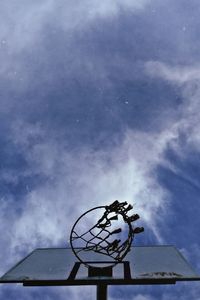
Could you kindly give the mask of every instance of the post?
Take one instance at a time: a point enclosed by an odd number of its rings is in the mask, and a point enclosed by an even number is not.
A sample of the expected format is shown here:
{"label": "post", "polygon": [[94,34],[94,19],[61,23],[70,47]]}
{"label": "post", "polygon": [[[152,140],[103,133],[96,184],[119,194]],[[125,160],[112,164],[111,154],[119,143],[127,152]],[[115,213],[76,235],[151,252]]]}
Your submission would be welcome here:
{"label": "post", "polygon": [[107,300],[107,284],[98,284],[97,287],[97,300]]}

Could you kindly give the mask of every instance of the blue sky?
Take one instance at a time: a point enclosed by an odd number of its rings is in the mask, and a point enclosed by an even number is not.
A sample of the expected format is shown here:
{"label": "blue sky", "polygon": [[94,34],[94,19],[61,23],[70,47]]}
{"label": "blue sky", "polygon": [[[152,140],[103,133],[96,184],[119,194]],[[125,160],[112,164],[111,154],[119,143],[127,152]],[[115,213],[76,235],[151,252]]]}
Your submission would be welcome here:
{"label": "blue sky", "polygon": [[[0,269],[1,275],[19,259],[37,247],[63,247],[67,245],[72,224],[81,213],[94,206],[110,203],[116,199],[134,204],[136,212],[140,214],[145,233],[137,238],[135,243],[140,245],[157,244],[175,244],[200,274],[199,204],[200,146],[199,130],[200,108],[200,54],[199,50],[200,18],[200,5],[198,0],[165,0],[100,0],[66,0],[22,1],[13,0],[0,2],[0,142],[0,188]],[[109,290],[109,299],[153,300],[158,299],[199,299],[200,288],[198,283],[182,283],[174,286],[140,287],[121,287]],[[74,299],[93,299],[95,290],[87,288],[24,288],[20,286],[2,285],[0,291],[0,299],[66,299],[66,294]]]}

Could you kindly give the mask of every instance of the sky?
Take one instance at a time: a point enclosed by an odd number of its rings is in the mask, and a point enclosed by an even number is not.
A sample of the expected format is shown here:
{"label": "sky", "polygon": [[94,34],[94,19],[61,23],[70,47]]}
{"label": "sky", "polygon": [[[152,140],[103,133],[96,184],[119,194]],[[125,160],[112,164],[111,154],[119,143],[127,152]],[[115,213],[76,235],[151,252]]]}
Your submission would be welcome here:
{"label": "sky", "polygon": [[[79,215],[90,208],[111,203],[116,199],[134,204],[135,212],[140,214],[140,223],[146,231],[135,239],[135,245],[175,245],[200,274],[200,240],[199,236],[200,216],[199,194],[200,155],[200,39],[200,4],[198,0],[75,0],[36,0],[0,1],[0,201],[0,275],[4,274],[11,266],[37,247],[64,247],[68,245],[71,227]],[[142,286],[109,288],[109,299],[135,300],[200,299],[200,287],[198,282],[187,282],[169,286]],[[76,288],[72,287],[25,288],[19,285],[0,285],[0,299],[49,299],[79,299],[88,300],[95,298],[95,289],[87,287]]]}

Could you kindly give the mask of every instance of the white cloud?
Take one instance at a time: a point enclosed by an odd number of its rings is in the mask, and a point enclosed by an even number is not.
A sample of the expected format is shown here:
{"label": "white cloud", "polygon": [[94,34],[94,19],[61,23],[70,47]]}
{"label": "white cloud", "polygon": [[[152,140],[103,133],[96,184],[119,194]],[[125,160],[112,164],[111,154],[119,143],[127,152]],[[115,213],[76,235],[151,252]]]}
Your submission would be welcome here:
{"label": "white cloud", "polygon": [[186,134],[187,142],[190,146],[199,150],[200,148],[200,144],[199,131],[200,127],[199,123],[200,113],[200,103],[199,99],[200,93],[200,67],[197,62],[196,66],[171,66],[162,62],[154,61],[150,61],[145,64],[146,73],[154,78],[159,78],[170,82],[170,83],[179,87],[180,96],[182,99],[182,103],[179,108],[179,119],[174,123],[172,128],[179,132],[183,132]]}
{"label": "white cloud", "polygon": [[[154,300],[154,298],[146,293],[147,294],[144,294],[138,293],[137,288],[135,285],[134,290],[135,290],[134,293],[135,294],[137,295],[131,297],[130,295],[127,297],[119,297],[121,298],[114,297],[116,298],[108,297],[112,300],[117,299],[123,299],[121,300],[125,299],[138,300]],[[124,286],[124,289],[126,289],[126,286]],[[132,295],[132,292],[131,293]]]}
{"label": "white cloud", "polygon": [[168,199],[168,193],[160,187],[155,177],[154,168],[163,161],[162,154],[168,139],[168,135],[151,135],[139,132],[127,132],[123,144],[119,147],[108,152],[96,151],[86,148],[74,153],[67,151],[64,144],[57,143],[49,138],[47,133],[38,125],[21,124],[17,123],[13,132],[13,140],[27,162],[29,166],[29,175],[40,175],[47,180],[35,188],[27,187],[27,193],[22,202],[21,212],[15,211],[14,200],[3,202],[5,207],[1,217],[1,228],[7,226],[6,242],[10,250],[10,255],[13,260],[23,251],[29,251],[38,246],[67,245],[70,231],[73,223],[81,213],[95,206],[108,204],[116,199],[134,204],[135,211],[141,215],[141,224],[150,228],[159,242],[163,241],[159,230],[158,223],[164,214]]}
{"label": "white cloud", "polygon": [[110,18],[117,16],[121,9],[127,9],[133,13],[142,10],[151,0],[129,1],[131,0],[101,0],[103,1],[91,0],[75,1],[69,0],[65,1],[63,0],[57,1],[53,0],[37,1],[30,1],[12,1],[12,4],[7,2],[2,2],[0,5],[0,40],[3,47],[10,44],[14,47],[9,50],[14,51],[20,51],[29,46],[34,46],[35,41],[41,34],[41,30],[50,23],[55,25],[54,29],[61,27],[66,30],[72,30],[86,26],[91,22],[95,22],[97,18]]}
{"label": "white cloud", "polygon": [[154,298],[150,297],[152,296],[146,295],[139,294],[139,295],[133,297],[132,300],[151,300]]}
{"label": "white cloud", "polygon": [[[35,188],[27,187],[28,192],[22,201],[19,211],[16,210],[15,201],[12,197],[1,200],[0,222],[1,240],[4,246],[1,252],[1,268],[5,269],[8,264],[14,263],[23,251],[28,252],[36,246],[47,246],[63,244],[67,241],[69,231],[74,220],[85,210],[96,205],[105,204],[117,199],[135,204],[135,211],[141,214],[141,223],[151,228],[158,241],[162,242],[163,238],[159,230],[159,223],[168,205],[169,195],[158,183],[154,169],[160,164],[165,164],[174,169],[164,158],[164,152],[169,145],[180,155],[187,155],[187,147],[183,149],[179,144],[180,133],[185,132],[187,139],[187,145],[195,150],[200,150],[199,125],[200,110],[199,93],[200,66],[172,66],[156,61],[151,61],[146,64],[146,71],[149,76],[167,81],[179,87],[182,92],[183,103],[180,107],[180,119],[174,120],[172,124],[158,133],[146,133],[129,130],[125,134],[124,141],[121,146],[108,152],[95,151],[86,148],[74,153],[67,150],[66,146],[47,136],[48,132],[38,124],[33,126],[27,123],[15,123],[13,127],[13,134],[10,138],[14,141],[29,165],[29,169],[19,174],[9,171],[0,175],[8,182],[18,182],[21,176],[42,175],[47,180]],[[62,28],[70,40],[70,32],[88,25],[100,18],[115,18],[122,8],[136,12],[146,7],[149,1],[113,1],[59,1],[47,0],[45,1],[29,1],[21,2],[13,1],[13,6],[4,1],[0,5],[0,45],[2,53],[7,52],[9,59],[2,55],[0,70],[2,78],[6,77],[10,78],[22,76],[23,87],[29,84],[29,70],[23,68],[21,64],[24,51],[38,46],[42,40],[43,29],[50,24],[56,24],[56,28],[51,29]],[[148,295],[137,295],[134,300],[149,300]],[[72,293],[79,299],[82,295],[82,291]],[[5,263],[5,254],[8,259]]]}
{"label": "white cloud", "polygon": [[181,84],[188,83],[188,82],[196,80],[200,81],[200,67],[197,63],[197,66],[171,66],[159,61],[150,61],[145,64],[145,67],[146,73],[155,78],[160,78],[172,82],[170,83]]}
{"label": "white cloud", "polygon": [[14,299],[14,297],[21,300],[26,300],[45,299],[52,300],[54,299],[65,300],[67,294],[67,298],[74,299],[72,300],[77,300],[81,299],[86,300],[95,299],[96,295],[96,287],[90,286],[76,286],[70,287],[72,286],[62,287],[63,286],[55,287],[47,287],[49,288],[41,287],[37,288],[39,287],[26,288],[20,284],[14,285],[16,284],[11,284],[13,285],[2,285],[0,291],[0,295],[1,299],[6,299],[9,293],[9,299]]}
{"label": "white cloud", "polygon": [[[176,119],[167,130],[170,137],[168,142],[168,146],[175,151],[178,156],[182,159],[187,159],[192,151],[195,151],[199,153],[200,149],[200,122],[199,124],[200,116],[200,68],[198,63],[194,66],[177,66],[179,65],[172,66],[162,62],[154,61],[150,61],[145,64],[145,70],[147,74],[153,78],[158,78],[167,81],[179,89],[177,89],[178,96],[181,100],[178,110],[179,118]],[[198,179],[192,178],[186,173],[182,174],[182,171],[177,168],[177,166],[168,164],[168,167],[172,168],[174,173],[181,174],[182,178],[184,178],[195,186],[199,188],[200,186]],[[181,136],[184,136],[184,144],[181,140]]]}
{"label": "white cloud", "polygon": [[[85,79],[89,75],[91,80],[95,71],[97,80],[105,79],[106,75],[105,63],[102,63],[101,59],[96,57],[93,61],[85,51],[83,45],[78,46],[74,45],[74,40],[83,34],[96,23],[100,23],[103,28],[104,20],[116,18],[123,9],[133,13],[141,13],[151,0],[132,1],[128,0],[104,0],[100,1],[94,0],[85,0],[81,1],[63,0],[57,1],[53,0],[35,1],[20,1],[14,0],[10,2],[1,1],[0,6],[0,78],[2,83],[4,83],[4,90],[5,94],[13,91],[19,93],[46,86],[50,82],[55,80],[54,75],[59,73],[59,62],[55,67],[53,55],[57,50],[57,59],[62,56],[62,72],[66,82],[68,82],[68,76],[75,77],[82,74],[82,69],[86,70],[83,75]],[[13,100],[7,100],[7,97],[1,96],[1,109],[6,111],[16,105]],[[104,80],[104,85],[107,85],[108,80]],[[55,44],[52,43],[55,39]]]}

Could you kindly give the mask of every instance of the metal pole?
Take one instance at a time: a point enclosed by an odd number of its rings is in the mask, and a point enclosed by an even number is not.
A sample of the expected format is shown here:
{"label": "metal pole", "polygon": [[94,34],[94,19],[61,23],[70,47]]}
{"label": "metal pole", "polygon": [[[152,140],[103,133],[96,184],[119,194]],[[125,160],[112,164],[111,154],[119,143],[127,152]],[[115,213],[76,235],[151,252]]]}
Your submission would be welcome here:
{"label": "metal pole", "polygon": [[107,300],[107,285],[105,284],[98,284],[97,287],[97,300]]}

